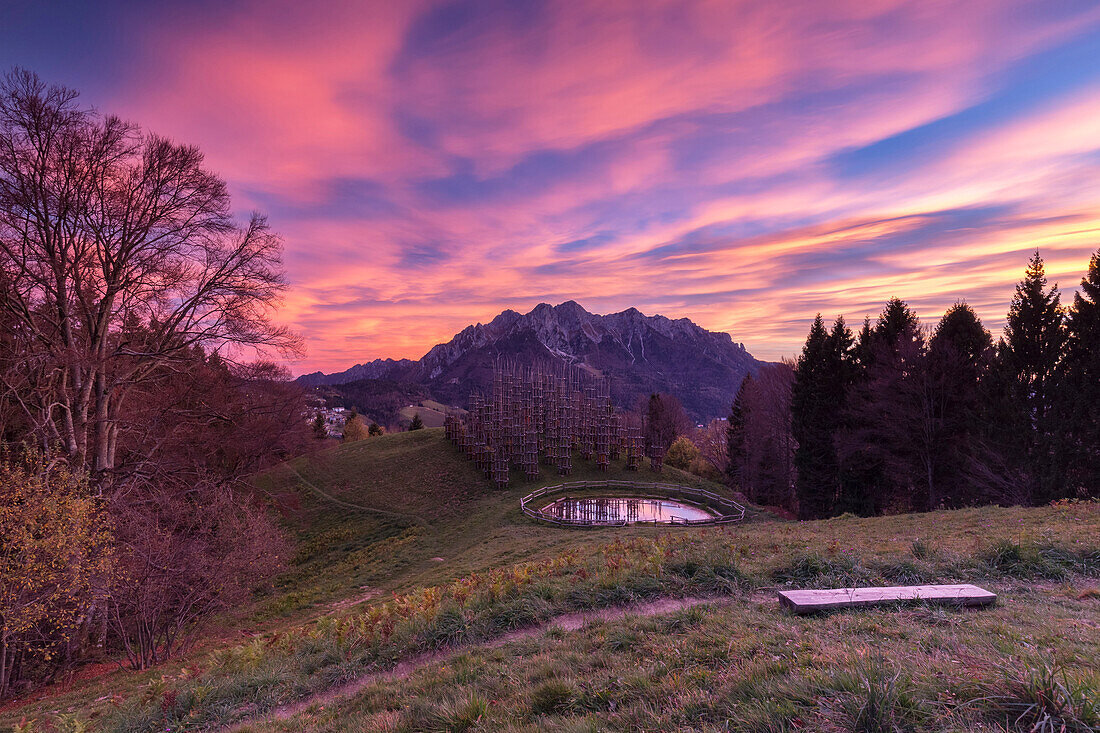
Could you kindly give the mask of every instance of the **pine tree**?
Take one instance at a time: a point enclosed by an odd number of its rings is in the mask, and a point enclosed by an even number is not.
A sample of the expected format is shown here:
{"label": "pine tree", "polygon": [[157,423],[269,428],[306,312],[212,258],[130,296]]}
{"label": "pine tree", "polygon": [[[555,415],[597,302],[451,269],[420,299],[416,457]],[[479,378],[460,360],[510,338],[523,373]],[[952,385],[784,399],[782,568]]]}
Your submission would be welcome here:
{"label": "pine tree", "polygon": [[925,344],[918,317],[904,301],[893,297],[884,307],[873,329],[866,324],[858,344],[853,350],[858,369],[844,418],[845,429],[842,433],[841,450],[843,473],[840,509],[866,515],[876,513],[888,507],[895,509],[925,508],[927,502],[915,495],[927,496],[929,480],[929,427],[921,410],[921,378]]}
{"label": "pine tree", "polygon": [[1059,493],[1062,482],[1057,454],[1060,449],[1053,413],[1060,367],[1066,339],[1065,326],[1057,285],[1047,286],[1043,260],[1037,250],[1028,265],[1024,278],[1017,286],[1008,316],[1003,338],[998,347],[998,358],[1010,387],[1011,410],[1016,413],[1015,425],[1003,426],[1016,434],[1004,436],[1010,455],[1026,459],[1029,476],[1028,496],[1018,497],[1026,501],[1042,503]]}
{"label": "pine tree", "polygon": [[895,297],[888,301],[879,317],[874,330],[874,337],[879,343],[888,345],[891,349],[895,349],[906,339],[912,339],[914,335],[919,333],[920,325],[918,317],[905,301]]}
{"label": "pine tree", "polygon": [[744,491],[743,483],[746,454],[746,437],[745,432],[746,410],[746,396],[752,382],[752,374],[746,374],[739,387],[731,408],[727,426],[727,478],[730,485],[740,491]]}
{"label": "pine tree", "polygon": [[833,513],[839,488],[839,478],[836,442],[839,415],[847,393],[844,362],[847,358],[846,350],[851,344],[851,335],[839,318],[831,336],[827,330],[819,313],[812,326],[796,366],[791,395],[791,429],[798,446],[794,455],[797,472],[795,489],[799,504],[799,515],[804,518],[828,517]]}
{"label": "pine tree", "polygon": [[992,346],[992,338],[973,309],[966,302],[957,302],[945,312],[930,340],[930,351],[951,358],[961,368],[976,372],[988,366],[987,362]]}
{"label": "pine tree", "polygon": [[933,507],[942,502],[952,506],[962,506],[978,499],[966,475],[980,457],[976,448],[981,429],[982,386],[988,375],[992,354],[992,338],[971,307],[965,303],[955,303],[943,316],[930,340],[926,367],[922,375],[925,381],[924,408],[936,431],[931,447],[934,460],[932,494],[928,503]]}
{"label": "pine tree", "polygon": [[413,417],[408,429],[411,431],[419,430],[424,428],[423,422],[418,412],[416,412]]}
{"label": "pine tree", "polygon": [[1048,289],[1043,261],[1037,249],[1026,270],[1025,277],[1017,286],[1005,327],[1003,355],[1006,365],[1013,371],[1020,388],[1020,393],[1027,405],[1036,430],[1042,421],[1050,402],[1049,390],[1062,354],[1065,338],[1064,318],[1060,308],[1060,297],[1056,283]]}
{"label": "pine tree", "polygon": [[1072,487],[1077,493],[1094,497],[1100,495],[1100,248],[1091,258],[1089,269],[1069,311],[1067,322],[1067,343],[1064,381],[1059,410],[1066,431]]}
{"label": "pine tree", "polygon": [[870,365],[872,358],[872,348],[874,337],[870,317],[865,318],[852,350],[852,359],[853,365],[856,371],[863,371]]}
{"label": "pine tree", "polygon": [[847,326],[843,316],[838,316],[829,334],[828,345],[829,364],[832,371],[831,378],[834,384],[834,389],[840,390],[850,384],[854,376],[856,366],[854,360],[855,339],[851,331]]}
{"label": "pine tree", "polygon": [[1100,357],[1100,248],[1092,256],[1087,274],[1081,281],[1080,291],[1075,294],[1068,318],[1068,358],[1075,360],[1088,360],[1093,366]]}
{"label": "pine tree", "polygon": [[315,438],[321,440],[327,438],[328,434],[323,414],[318,412],[315,416],[312,422],[312,431]]}
{"label": "pine tree", "polygon": [[368,436],[372,437],[384,435],[384,431],[382,427],[376,422],[372,422],[368,429]]}

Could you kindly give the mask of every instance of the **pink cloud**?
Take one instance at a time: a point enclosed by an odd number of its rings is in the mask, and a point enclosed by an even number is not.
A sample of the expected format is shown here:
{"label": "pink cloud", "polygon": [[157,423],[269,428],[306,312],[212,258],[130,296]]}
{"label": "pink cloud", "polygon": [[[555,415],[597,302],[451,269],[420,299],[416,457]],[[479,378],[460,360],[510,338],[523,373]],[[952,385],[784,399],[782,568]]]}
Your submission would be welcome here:
{"label": "pink cloud", "polygon": [[[434,6],[427,3],[241,3],[214,29],[197,20],[148,31],[147,61],[104,107],[204,149],[210,166],[228,178],[241,208],[271,208],[272,224],[285,236],[292,283],[282,316],[306,335],[311,355],[295,368],[332,370],[378,356],[415,357],[464,326],[502,310],[573,298],[598,310],[638,307],[728,331],[764,359],[794,354],[815,311],[861,318],[891,295],[912,298],[930,318],[970,291],[983,299],[982,317],[1000,319],[1022,266],[1011,258],[1041,242],[1059,278],[1083,268],[1097,222],[1097,196],[1078,182],[1096,174],[1097,91],[1074,92],[1056,104],[951,140],[940,158],[909,165],[873,185],[845,179],[830,168],[832,157],[954,114],[988,97],[1008,67],[1096,27],[1097,13],[1043,13],[1033,2],[856,2],[829,3],[551,3],[535,18],[506,6],[417,41]],[[997,223],[893,251],[859,244],[921,234],[921,217],[938,211],[1005,206]],[[370,181],[387,204],[366,214],[332,210],[332,181]],[[448,187],[485,187],[485,195],[447,197]],[[562,249],[605,231],[597,246]],[[657,263],[652,252],[672,248]],[[425,195],[429,183],[445,193]]]}

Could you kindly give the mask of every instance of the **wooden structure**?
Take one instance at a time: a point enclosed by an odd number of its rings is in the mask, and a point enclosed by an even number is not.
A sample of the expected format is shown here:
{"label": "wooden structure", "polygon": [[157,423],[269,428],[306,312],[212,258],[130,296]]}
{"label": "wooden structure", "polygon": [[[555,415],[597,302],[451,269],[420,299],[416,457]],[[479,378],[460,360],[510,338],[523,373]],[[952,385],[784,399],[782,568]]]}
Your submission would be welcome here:
{"label": "wooden structure", "polygon": [[986,606],[996,603],[997,595],[972,584],[936,585],[848,588],[817,590],[796,590],[778,591],[779,603],[797,614],[805,614],[843,608],[918,601],[959,606]]}
{"label": "wooden structure", "polygon": [[[540,464],[554,467],[560,476],[571,474],[574,452],[586,460],[594,460],[598,470],[606,471],[614,459],[625,453],[629,470],[639,468],[645,445],[640,433],[627,427],[625,418],[611,404],[609,380],[594,377],[581,370],[566,366],[523,366],[499,362],[495,367],[491,395],[471,394],[467,416],[447,415],[444,425],[448,439],[500,488],[508,487],[513,469],[521,471],[527,480],[536,480],[540,474]],[[653,465],[659,470],[660,458]]]}

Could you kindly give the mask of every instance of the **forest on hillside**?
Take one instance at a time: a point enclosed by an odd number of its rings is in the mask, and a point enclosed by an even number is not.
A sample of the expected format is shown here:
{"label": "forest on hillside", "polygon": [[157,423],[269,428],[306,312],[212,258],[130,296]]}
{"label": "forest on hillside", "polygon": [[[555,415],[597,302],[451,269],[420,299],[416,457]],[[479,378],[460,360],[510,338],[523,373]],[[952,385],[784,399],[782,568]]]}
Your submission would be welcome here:
{"label": "forest on hillside", "polygon": [[985,503],[1036,505],[1058,500],[1100,496],[1100,250],[1093,256],[1078,293],[1068,307],[1061,305],[1058,287],[1047,282],[1042,257],[1036,251],[1015,291],[1002,338],[995,342],[970,305],[958,301],[932,329],[922,324],[913,310],[901,299],[890,299],[875,322],[866,319],[857,334],[839,317],[830,327],[817,315],[797,362],[769,365],[743,381],[731,410],[722,460],[730,484],[758,503],[783,507],[803,518],[829,517],[846,512],[864,515],[956,507]]}

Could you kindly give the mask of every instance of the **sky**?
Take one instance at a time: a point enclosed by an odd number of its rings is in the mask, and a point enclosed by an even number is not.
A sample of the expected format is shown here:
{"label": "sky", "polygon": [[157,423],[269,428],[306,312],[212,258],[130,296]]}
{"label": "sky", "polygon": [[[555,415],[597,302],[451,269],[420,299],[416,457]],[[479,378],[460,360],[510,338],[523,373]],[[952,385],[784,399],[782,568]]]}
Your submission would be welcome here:
{"label": "sky", "polygon": [[597,314],[636,307],[727,332],[762,360],[797,355],[815,313],[859,323],[892,296],[902,297],[931,325],[956,300],[970,302],[996,336],[1028,258],[1037,246],[1068,303],[1100,241],[1100,2],[983,0],[861,0],[666,2],[647,1],[301,2],[229,0],[170,3],[0,0],[0,70],[20,65],[82,92],[81,101],[203,150],[208,167],[228,180],[237,212],[262,211],[285,241],[284,261],[291,285],[277,317],[304,335],[307,353],[292,363],[293,372],[334,371],[378,357],[417,358],[465,326],[513,310],[573,299]]}

